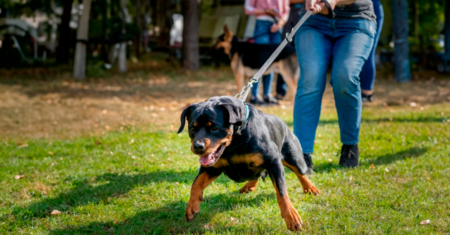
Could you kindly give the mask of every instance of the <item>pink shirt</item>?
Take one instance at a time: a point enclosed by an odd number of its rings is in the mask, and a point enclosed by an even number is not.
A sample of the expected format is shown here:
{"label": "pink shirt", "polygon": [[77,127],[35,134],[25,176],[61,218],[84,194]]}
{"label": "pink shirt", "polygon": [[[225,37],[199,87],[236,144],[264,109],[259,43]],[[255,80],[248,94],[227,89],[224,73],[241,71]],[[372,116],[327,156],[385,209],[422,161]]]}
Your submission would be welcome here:
{"label": "pink shirt", "polygon": [[[254,14],[255,9],[268,9],[272,8],[277,10],[280,15],[282,20],[286,22],[288,20],[290,8],[289,5],[289,0],[246,0],[245,3],[245,10],[246,14]],[[264,15],[264,19],[268,17]],[[257,16],[257,19],[261,17]]]}

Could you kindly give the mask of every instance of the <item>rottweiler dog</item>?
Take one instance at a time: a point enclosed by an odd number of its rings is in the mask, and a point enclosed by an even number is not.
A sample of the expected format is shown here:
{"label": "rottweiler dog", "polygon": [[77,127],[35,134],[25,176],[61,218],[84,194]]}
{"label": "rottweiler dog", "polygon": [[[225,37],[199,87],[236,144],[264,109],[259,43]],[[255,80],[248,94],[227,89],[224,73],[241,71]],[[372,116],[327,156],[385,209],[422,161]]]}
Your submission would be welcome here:
{"label": "rottweiler dog", "polygon": [[244,104],[239,99],[228,96],[219,96],[208,99],[204,102],[194,104],[186,108],[181,115],[181,125],[178,134],[184,129],[186,117],[188,121],[189,134],[191,141],[191,151],[195,154],[200,156],[199,161],[201,165],[198,175],[193,183],[187,208],[184,215],[188,221],[192,220],[200,210],[200,205],[204,189],[219,176],[223,173],[236,182],[247,182],[240,191],[240,193],[247,193],[255,190],[259,178],[268,175],[272,182],[276,191],[277,200],[283,217],[288,229],[295,231],[302,229],[302,220],[298,213],[291,203],[287,191],[285,180],[284,165],[292,170],[299,179],[305,193],[319,194],[318,190],[308,179],[305,175],[307,168],[299,141],[282,120],[276,116],[265,114],[250,104]]}

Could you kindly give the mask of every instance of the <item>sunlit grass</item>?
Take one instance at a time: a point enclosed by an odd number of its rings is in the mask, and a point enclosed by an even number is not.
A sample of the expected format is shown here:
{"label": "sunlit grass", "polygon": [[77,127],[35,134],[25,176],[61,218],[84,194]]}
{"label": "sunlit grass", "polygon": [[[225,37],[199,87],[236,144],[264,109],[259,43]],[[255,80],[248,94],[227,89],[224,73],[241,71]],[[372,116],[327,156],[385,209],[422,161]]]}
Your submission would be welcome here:
{"label": "sunlit grass", "polygon": [[[261,182],[255,192],[241,196],[238,192],[242,184],[237,184],[222,176],[205,190],[205,201],[201,206],[201,211],[194,221],[189,223],[184,220],[184,210],[188,200],[190,187],[198,170],[198,158],[189,153],[189,138],[185,132],[179,135],[169,132],[150,132],[134,127],[93,137],[81,137],[70,140],[40,139],[23,140],[20,146],[14,141],[0,142],[0,233],[23,234],[72,234],[95,233],[100,234],[223,233],[263,233],[270,234],[289,233],[280,214],[271,182]],[[338,122],[334,109],[325,109],[317,133],[314,161],[316,174],[310,177],[312,181],[321,191],[321,195],[316,197],[302,194],[300,185],[294,174],[287,170],[288,189],[291,200],[306,224],[308,233],[321,234],[411,234],[450,233],[450,109],[448,104],[426,105],[423,109],[403,106],[389,109],[382,107],[365,107],[361,132],[361,166],[356,169],[341,169],[337,164],[339,159],[336,154],[340,147]],[[265,111],[278,115],[292,127],[292,109],[270,108]],[[53,210],[62,211],[60,215],[50,216]],[[419,225],[422,220],[431,220],[428,225]],[[18,180],[13,177],[24,174],[24,178]]]}

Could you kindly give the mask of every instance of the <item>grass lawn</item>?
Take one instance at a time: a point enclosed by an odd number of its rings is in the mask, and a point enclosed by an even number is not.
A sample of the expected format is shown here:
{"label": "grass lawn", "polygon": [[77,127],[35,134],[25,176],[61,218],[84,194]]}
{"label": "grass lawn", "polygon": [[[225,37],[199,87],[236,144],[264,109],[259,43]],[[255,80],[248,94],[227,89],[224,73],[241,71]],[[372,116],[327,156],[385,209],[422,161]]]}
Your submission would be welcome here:
{"label": "grass lawn", "polygon": [[[118,128],[112,128],[103,134],[81,135],[69,138],[41,137],[0,136],[0,234],[169,234],[192,233],[235,234],[282,234],[289,233],[280,214],[274,189],[269,179],[259,184],[256,191],[245,195],[237,193],[244,183],[235,183],[222,175],[205,190],[200,212],[193,222],[185,222],[184,215],[190,189],[199,167],[198,158],[189,151],[190,142],[186,132],[178,135],[166,128],[149,128],[152,124],[143,122],[133,125],[125,123]],[[289,197],[306,225],[306,234],[450,234],[450,103],[444,101],[428,104],[388,106],[372,105],[364,107],[360,142],[361,166],[355,169],[345,169],[338,167],[339,158],[335,154],[340,148],[337,116],[333,106],[324,106],[317,134],[315,153],[313,157],[316,172],[310,179],[322,193],[318,196],[304,195],[300,184],[294,174],[286,168]],[[286,106],[262,109],[266,112],[278,115],[292,127],[292,104]],[[171,118],[177,121],[181,108],[170,112]],[[423,220],[430,220],[429,224],[421,225]],[[61,214],[51,215],[57,209]],[[387,85],[380,82],[379,87]],[[233,83],[231,76],[228,83]],[[20,174],[23,178],[15,179]]]}

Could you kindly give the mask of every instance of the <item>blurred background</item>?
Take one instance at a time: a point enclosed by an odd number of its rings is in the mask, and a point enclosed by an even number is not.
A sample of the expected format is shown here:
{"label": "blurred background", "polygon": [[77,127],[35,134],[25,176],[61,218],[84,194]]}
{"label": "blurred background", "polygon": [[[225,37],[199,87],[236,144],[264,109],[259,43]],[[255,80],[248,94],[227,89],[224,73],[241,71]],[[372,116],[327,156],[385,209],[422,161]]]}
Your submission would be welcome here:
{"label": "blurred background", "polygon": [[[244,0],[86,0],[0,0],[0,67],[8,69],[15,68],[70,66],[76,65],[75,54],[77,42],[82,46],[86,56],[79,59],[81,63],[96,64],[98,68],[91,69],[110,69],[115,66],[121,72],[127,72],[126,61],[153,60],[157,58],[169,61],[171,66],[182,67],[186,70],[196,70],[202,66],[217,65],[225,59],[211,52],[211,47],[222,32],[224,24],[228,24],[231,30],[241,38],[251,38],[255,20],[244,13]],[[384,23],[376,55],[376,62],[384,68],[392,69],[395,43],[395,31],[408,31],[409,51],[403,52],[405,59],[411,59],[411,69],[415,71],[434,70],[442,73],[450,71],[449,55],[450,51],[450,3],[445,0],[382,0],[385,16]],[[407,24],[394,24],[393,13],[403,17]],[[85,72],[81,71],[73,75],[81,78],[85,77]],[[393,10],[398,2],[403,2],[401,6]],[[197,40],[182,40],[193,37]]]}
{"label": "blurred background", "polygon": [[[212,48],[226,23],[235,35],[243,40],[253,38],[256,17],[245,14],[244,0],[0,0],[0,131],[7,138],[73,137],[86,134],[91,135],[125,128],[129,126],[140,126],[154,130],[175,131],[179,122],[179,114],[187,105],[218,95],[234,95],[237,91],[228,56]],[[450,2],[443,0],[382,0],[385,18],[375,56],[377,68],[374,102],[365,105],[389,110],[395,106],[419,109],[428,104],[441,104],[450,102]],[[274,113],[289,121],[292,117],[292,94],[288,93],[288,97],[275,107],[263,107],[264,111]],[[322,112],[335,115],[333,96],[328,88],[325,93]],[[409,69],[395,65],[409,60]]]}

